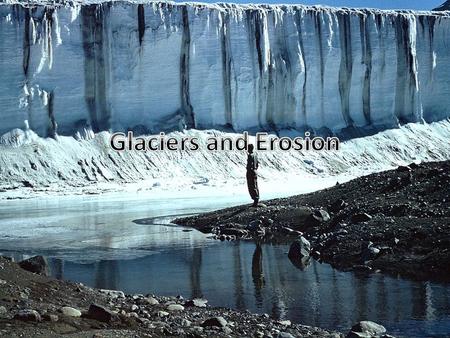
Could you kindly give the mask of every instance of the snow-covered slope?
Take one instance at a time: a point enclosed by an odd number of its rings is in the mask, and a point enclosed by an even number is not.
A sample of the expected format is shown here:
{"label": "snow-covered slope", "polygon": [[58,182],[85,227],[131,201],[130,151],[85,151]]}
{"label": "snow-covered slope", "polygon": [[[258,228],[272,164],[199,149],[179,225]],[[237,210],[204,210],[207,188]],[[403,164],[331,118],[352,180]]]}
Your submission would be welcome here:
{"label": "snow-covered slope", "polygon": [[[226,151],[214,152],[206,150],[205,142],[208,136],[221,134],[221,132],[191,130],[181,133],[176,131],[172,136],[196,136],[200,141],[200,149],[195,151],[116,152],[109,147],[110,134],[102,131],[92,139],[78,141],[71,137],[59,137],[55,140],[51,138],[44,139],[36,136],[31,130],[25,133],[17,130],[2,140],[4,144],[9,139],[8,145],[0,145],[0,192],[0,198],[31,196],[32,191],[27,186],[36,187],[34,193],[61,192],[68,193],[92,191],[97,192],[103,189],[125,189],[124,183],[138,183],[136,188],[145,190],[160,187],[164,189],[191,191],[200,187],[213,188],[208,193],[214,195],[219,191],[236,190],[238,186],[245,187],[245,168],[246,156],[244,151]],[[330,178],[331,183],[342,179],[341,175],[351,178],[413,162],[446,160],[450,158],[450,120],[427,124],[410,123],[397,129],[386,130],[375,135],[352,139],[343,143],[339,151],[304,152],[298,151],[259,151],[260,167],[259,172],[264,196],[276,193],[282,193],[286,190],[300,192],[317,177]],[[130,190],[137,185],[131,184]],[[280,185],[283,181],[285,186]]]}
{"label": "snow-covered slope", "polygon": [[40,136],[71,135],[91,129],[95,131],[132,129],[142,133],[181,129],[185,126],[199,129],[229,127],[238,130],[309,128],[323,132],[347,130],[385,129],[402,123],[425,120],[434,121],[450,116],[450,49],[448,45],[450,18],[447,12],[403,12],[275,5],[246,5],[119,1],[81,4],[75,1],[56,4],[41,2],[0,2],[0,135],[14,128],[30,128]]}

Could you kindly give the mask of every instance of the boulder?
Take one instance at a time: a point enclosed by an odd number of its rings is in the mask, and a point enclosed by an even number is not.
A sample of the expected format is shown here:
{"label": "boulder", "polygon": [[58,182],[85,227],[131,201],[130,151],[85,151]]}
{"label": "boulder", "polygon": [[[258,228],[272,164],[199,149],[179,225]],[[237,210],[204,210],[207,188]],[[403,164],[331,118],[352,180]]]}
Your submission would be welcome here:
{"label": "boulder", "polygon": [[217,317],[213,317],[206,320],[200,325],[203,327],[226,327],[228,323],[227,322],[223,317],[219,316]]}
{"label": "boulder", "polygon": [[88,311],[87,316],[89,318],[99,321],[103,322],[108,323],[115,321],[117,319],[117,315],[113,312],[109,310],[102,306],[95,304],[91,304]]}
{"label": "boulder", "polygon": [[378,324],[371,321],[361,321],[353,326],[350,332],[347,336],[347,338],[360,337],[379,337],[385,334],[387,330],[383,326]]}
{"label": "boulder", "polygon": [[22,309],[24,310],[20,310],[14,317],[14,319],[22,321],[31,322],[41,322],[42,320],[41,316],[36,310],[28,309]]}
{"label": "boulder", "polygon": [[300,238],[292,243],[290,247],[288,257],[292,259],[301,259],[305,257],[309,257],[310,255],[311,247],[310,243],[307,239],[302,236]]}
{"label": "boulder", "polygon": [[50,272],[48,264],[46,259],[42,256],[35,256],[28,259],[22,261],[18,263],[21,268],[30,272],[46,276],[50,276]]}

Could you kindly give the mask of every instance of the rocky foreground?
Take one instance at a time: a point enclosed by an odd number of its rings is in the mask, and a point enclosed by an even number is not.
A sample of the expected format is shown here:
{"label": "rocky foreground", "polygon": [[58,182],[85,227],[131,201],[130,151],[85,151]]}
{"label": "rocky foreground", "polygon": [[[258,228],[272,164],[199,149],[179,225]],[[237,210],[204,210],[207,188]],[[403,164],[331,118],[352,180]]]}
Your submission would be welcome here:
{"label": "rocky foreground", "polygon": [[[258,315],[226,309],[209,307],[205,299],[184,299],[180,296],[176,297],[159,297],[152,295],[127,295],[119,291],[93,289],[80,284],[56,280],[46,276],[45,260],[40,256],[18,264],[0,256],[0,337],[96,337],[164,337],[169,336],[192,337],[326,337],[344,337],[341,333],[324,331],[320,329],[272,319],[267,315]],[[362,322],[355,330],[385,330],[375,324]],[[40,273],[32,273],[23,269]]]}
{"label": "rocky foreground", "polygon": [[295,265],[302,268],[306,267],[310,256],[342,270],[350,270],[368,272],[380,270],[391,274],[424,280],[450,281],[450,161],[433,163],[413,164],[359,178],[318,192],[281,199],[269,200],[256,209],[245,205],[185,218],[175,219],[175,223],[195,228],[206,233],[213,233],[216,238],[223,240],[248,239],[260,241],[292,241],[289,257]]}

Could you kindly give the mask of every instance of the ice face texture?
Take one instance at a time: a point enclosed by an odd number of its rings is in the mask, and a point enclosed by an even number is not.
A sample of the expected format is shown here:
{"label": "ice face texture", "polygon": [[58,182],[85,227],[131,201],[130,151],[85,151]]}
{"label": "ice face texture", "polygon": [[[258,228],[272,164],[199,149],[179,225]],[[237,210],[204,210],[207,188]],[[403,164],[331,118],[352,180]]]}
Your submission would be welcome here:
{"label": "ice face texture", "polygon": [[409,122],[439,120],[450,116],[450,49],[448,43],[450,28],[449,12],[406,12],[342,9],[318,7],[217,4],[213,5],[195,4],[116,2],[82,4],[74,2],[56,5],[0,3],[0,134],[15,128],[31,128],[40,136],[73,135],[91,129],[95,132],[106,130],[118,131],[131,130],[147,133],[188,128],[230,128],[236,131],[251,130],[311,129],[325,133],[337,133],[348,130],[378,130]]}

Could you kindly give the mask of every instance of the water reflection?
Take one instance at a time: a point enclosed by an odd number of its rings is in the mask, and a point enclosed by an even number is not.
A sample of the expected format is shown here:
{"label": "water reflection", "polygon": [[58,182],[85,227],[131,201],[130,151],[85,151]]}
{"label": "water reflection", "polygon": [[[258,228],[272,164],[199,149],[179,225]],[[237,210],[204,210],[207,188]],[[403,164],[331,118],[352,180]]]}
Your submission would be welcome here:
{"label": "water reflection", "polygon": [[401,334],[411,337],[430,336],[449,333],[450,323],[449,285],[407,281],[378,274],[366,277],[340,272],[313,261],[308,269],[301,271],[292,266],[286,255],[289,246],[235,242],[212,246],[173,250],[130,260],[106,260],[91,264],[84,264],[50,258],[55,277],[79,281],[96,287],[119,289],[129,293],[152,293],[164,295],[180,294],[186,297],[206,297],[212,305],[229,307],[270,314],[276,318],[293,320],[304,324],[346,330],[357,320],[369,319],[381,323],[389,328],[392,333]]}
{"label": "water reflection", "polygon": [[153,293],[163,295],[182,295],[186,297],[206,297],[212,305],[242,309],[271,314],[274,318],[287,319],[304,324],[345,331],[357,320],[373,320],[386,326],[391,333],[411,337],[446,336],[450,330],[450,285],[407,281],[378,274],[367,277],[337,271],[312,260],[309,266],[292,264],[287,255],[289,246],[247,242],[217,242],[196,231],[184,232],[181,228],[144,222],[138,224],[131,222],[140,217],[163,223],[168,220],[160,215],[189,213],[197,210],[200,204],[204,210],[217,207],[217,201],[209,203],[204,200],[184,200],[179,202],[160,200],[150,203],[129,201],[122,204],[123,196],[113,199],[75,202],[71,201],[20,201],[9,204],[0,211],[0,251],[19,260],[35,254],[42,254],[48,257],[52,272],[56,278],[77,281],[98,288],[120,289],[128,293]]}

